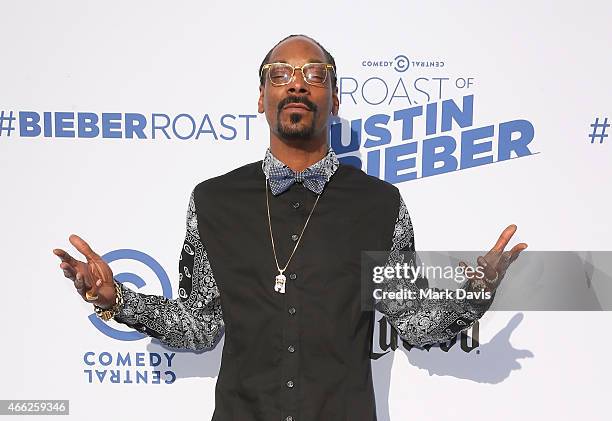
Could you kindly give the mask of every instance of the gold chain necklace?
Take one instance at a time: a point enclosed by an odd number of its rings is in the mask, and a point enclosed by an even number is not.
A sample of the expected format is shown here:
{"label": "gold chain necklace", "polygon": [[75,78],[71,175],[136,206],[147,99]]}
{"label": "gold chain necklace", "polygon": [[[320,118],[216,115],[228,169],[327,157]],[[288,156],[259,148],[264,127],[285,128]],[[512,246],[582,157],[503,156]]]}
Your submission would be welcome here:
{"label": "gold chain necklace", "polygon": [[312,214],[319,200],[321,194],[319,193],[309,214],[302,230],[290,256],[285,266],[281,269],[278,262],[272,230],[269,201],[268,184],[268,180],[266,177],[265,183],[267,212],[270,236],[272,245],[275,262],[279,273],[275,278],[275,283],[274,290],[284,295],[285,291],[286,278],[283,273],[287,268],[300,242],[300,241]]}

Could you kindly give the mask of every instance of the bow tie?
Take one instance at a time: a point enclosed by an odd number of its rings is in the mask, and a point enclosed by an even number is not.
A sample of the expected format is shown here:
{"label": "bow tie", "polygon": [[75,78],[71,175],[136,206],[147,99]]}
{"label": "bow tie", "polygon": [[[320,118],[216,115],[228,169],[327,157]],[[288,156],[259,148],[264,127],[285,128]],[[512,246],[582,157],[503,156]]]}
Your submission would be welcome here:
{"label": "bow tie", "polygon": [[269,176],[270,189],[275,196],[287,190],[296,182],[301,183],[308,189],[317,194],[321,194],[327,180],[324,172],[309,168],[301,172],[295,172],[288,167],[271,169]]}

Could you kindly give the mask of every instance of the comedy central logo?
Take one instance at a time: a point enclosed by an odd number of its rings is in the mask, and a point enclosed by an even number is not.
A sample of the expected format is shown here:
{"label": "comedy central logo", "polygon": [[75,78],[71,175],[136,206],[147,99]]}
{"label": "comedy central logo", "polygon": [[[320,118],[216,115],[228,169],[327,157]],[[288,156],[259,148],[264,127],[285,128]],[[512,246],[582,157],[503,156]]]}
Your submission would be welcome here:
{"label": "comedy central logo", "polygon": [[412,60],[402,53],[393,58],[384,59],[386,58],[376,58],[374,59],[368,58],[361,60],[361,66],[366,68],[379,69],[377,68],[386,69],[392,69],[399,73],[404,73],[410,68],[443,68],[446,63],[442,60],[437,58],[417,59]]}
{"label": "comedy central logo", "polygon": [[[118,249],[105,254],[101,258],[110,265],[114,261],[129,260],[141,263],[148,267],[155,275],[161,286],[163,296],[172,300],[172,287],[170,281],[166,272],[163,268],[154,258],[143,252],[131,249]],[[88,317],[91,322],[99,331],[107,336],[117,340],[126,341],[132,341],[139,340],[147,336],[140,332],[134,330],[130,331],[124,331],[113,328],[97,317],[95,313],[91,313]],[[145,287],[146,283],[138,274],[129,272],[116,273],[114,277],[119,283],[126,283],[138,289]]]}
{"label": "comedy central logo", "polygon": [[403,55],[397,55],[394,59],[390,60],[379,59],[377,60],[368,59],[362,60],[362,67],[375,68],[391,68],[396,71],[402,73],[406,71],[410,66],[410,61],[407,56]]}

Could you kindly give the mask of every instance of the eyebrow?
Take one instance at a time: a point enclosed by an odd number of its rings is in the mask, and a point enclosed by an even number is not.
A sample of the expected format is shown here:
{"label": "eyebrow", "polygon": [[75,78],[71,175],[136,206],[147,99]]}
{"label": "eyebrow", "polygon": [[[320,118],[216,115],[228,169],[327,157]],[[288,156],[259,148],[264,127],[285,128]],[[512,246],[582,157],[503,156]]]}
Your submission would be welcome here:
{"label": "eyebrow", "polygon": [[[321,61],[321,59],[315,58],[311,58],[307,60],[305,64],[308,63],[325,63],[325,61]],[[289,64],[287,61],[283,60],[277,60],[274,62]]]}

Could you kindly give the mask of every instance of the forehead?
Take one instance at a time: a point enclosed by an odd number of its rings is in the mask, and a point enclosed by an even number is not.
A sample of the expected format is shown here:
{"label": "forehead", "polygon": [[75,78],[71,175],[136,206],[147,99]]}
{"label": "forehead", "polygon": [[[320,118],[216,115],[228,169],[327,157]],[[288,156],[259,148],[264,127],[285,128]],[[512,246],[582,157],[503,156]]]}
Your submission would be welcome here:
{"label": "forehead", "polygon": [[270,62],[285,62],[293,64],[300,64],[308,62],[326,62],[325,56],[321,48],[308,38],[299,37],[295,37],[284,41],[282,43],[275,47],[270,57]]}

